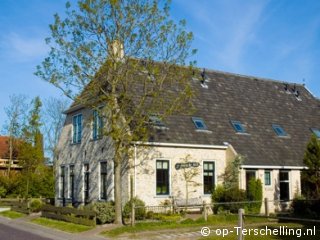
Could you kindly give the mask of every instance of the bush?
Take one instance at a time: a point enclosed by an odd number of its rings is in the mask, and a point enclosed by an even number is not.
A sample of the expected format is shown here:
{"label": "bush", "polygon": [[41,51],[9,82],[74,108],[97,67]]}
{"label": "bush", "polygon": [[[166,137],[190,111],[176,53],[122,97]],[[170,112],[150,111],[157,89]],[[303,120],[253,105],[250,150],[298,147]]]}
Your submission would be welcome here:
{"label": "bush", "polygon": [[314,219],[320,219],[320,200],[307,200],[299,198],[295,198],[292,203],[291,206],[293,213],[294,216],[296,217],[300,217]]}
{"label": "bush", "polygon": [[256,201],[258,202],[249,204],[248,208],[249,212],[252,212],[259,213],[261,208],[262,202],[263,193],[262,192],[262,183],[260,179],[256,179],[252,178],[249,182],[247,194],[248,201]]}
{"label": "bush", "polygon": [[7,190],[2,186],[0,186],[0,198],[5,197],[7,192]]}
{"label": "bush", "polygon": [[114,202],[110,201],[108,202],[97,202],[87,205],[86,208],[92,210],[96,212],[96,219],[98,224],[112,223],[115,219],[115,213]]}
{"label": "bush", "polygon": [[145,202],[140,199],[136,197],[126,203],[123,210],[123,217],[128,218],[131,216],[132,204],[134,202],[136,208],[135,209],[135,217],[137,220],[141,220],[145,218],[146,217]]}
{"label": "bush", "polygon": [[30,206],[30,211],[33,212],[39,212],[41,209],[43,205],[42,201],[39,199],[33,199],[30,203],[29,208]]}
{"label": "bush", "polygon": [[[215,190],[212,194],[212,202],[220,203],[229,202],[242,202],[246,201],[246,194],[245,190],[240,189],[237,187],[233,187],[229,189],[228,189],[221,185],[218,185]],[[245,204],[243,203],[235,203],[231,204],[218,204],[214,205],[213,211],[216,213],[224,213],[226,212],[237,213],[239,208],[244,208]]]}

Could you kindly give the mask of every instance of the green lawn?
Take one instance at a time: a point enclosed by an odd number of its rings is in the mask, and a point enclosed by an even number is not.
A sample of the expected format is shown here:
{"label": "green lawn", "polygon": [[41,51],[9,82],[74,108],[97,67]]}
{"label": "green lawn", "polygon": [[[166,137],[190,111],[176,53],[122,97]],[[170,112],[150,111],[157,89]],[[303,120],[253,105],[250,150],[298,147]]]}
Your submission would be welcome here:
{"label": "green lawn", "polygon": [[[186,219],[180,222],[165,221],[155,222],[142,222],[136,223],[134,227],[128,226],[123,226],[107,231],[100,233],[103,235],[109,237],[113,237],[118,236],[122,234],[129,233],[137,233],[147,231],[153,231],[169,229],[192,229],[195,231],[199,231],[202,226],[224,226],[229,225],[236,226],[238,219],[238,215],[215,215],[213,216],[209,216],[206,223],[202,217],[196,220]],[[262,218],[246,218],[246,222],[250,223],[254,223],[269,222],[268,219]]]}
{"label": "green lawn", "polygon": [[[237,239],[236,228],[238,219],[238,215],[215,215],[213,216],[209,216],[207,223],[201,218],[194,221],[190,219],[185,220],[181,222],[143,222],[137,223],[134,227],[128,226],[123,226],[107,231],[100,233],[107,237],[116,237],[125,234],[129,237],[132,236],[138,237],[148,231],[149,236],[154,231],[161,231],[163,235],[166,229],[169,231],[173,231],[177,233],[200,231],[202,227],[206,226],[210,228],[211,232],[209,236],[201,238],[202,240],[206,239],[211,240],[211,239],[232,240]],[[291,223],[279,223],[266,218],[245,217],[245,229],[252,229],[250,236],[248,233],[245,237],[246,240],[288,240],[296,239],[307,240],[320,239],[320,233],[318,225],[316,228],[316,236],[309,235],[305,235],[308,227],[313,229],[313,226],[305,226],[301,224]],[[254,229],[264,229],[267,225],[269,229],[278,229],[281,227],[293,229],[288,236],[279,236],[273,235],[261,236],[258,231],[255,235]],[[228,228],[234,232],[227,235],[223,236],[218,234],[213,229],[221,229]],[[295,232],[296,236],[292,235],[293,231]],[[175,229],[180,229],[177,231],[173,230]],[[301,234],[300,238],[297,236]]]}
{"label": "green lawn", "polygon": [[0,214],[1,216],[13,219],[20,218],[25,216],[25,214],[13,211],[3,211],[5,212],[0,212]]}
{"label": "green lawn", "polygon": [[40,217],[40,218],[33,219],[32,222],[40,225],[48,227],[57,229],[63,231],[73,233],[77,233],[86,231],[94,228],[95,227],[86,226],[72,223],[61,221],[50,219]]}

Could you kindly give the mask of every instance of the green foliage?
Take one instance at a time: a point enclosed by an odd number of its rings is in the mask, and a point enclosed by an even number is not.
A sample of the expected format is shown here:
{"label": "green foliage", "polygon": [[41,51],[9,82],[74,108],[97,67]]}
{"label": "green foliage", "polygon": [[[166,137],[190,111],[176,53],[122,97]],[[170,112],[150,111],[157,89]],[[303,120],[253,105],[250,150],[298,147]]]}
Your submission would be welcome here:
{"label": "green foliage", "polygon": [[135,205],[135,217],[137,220],[141,220],[145,218],[146,217],[145,202],[140,199],[136,197],[126,203],[123,210],[123,215],[125,218],[129,218],[131,215],[132,205],[133,201]]}
{"label": "green foliage", "polygon": [[39,212],[41,209],[43,205],[43,202],[39,199],[32,199],[29,206],[30,207],[30,211],[33,212]]}
{"label": "green foliage", "polygon": [[222,203],[230,202],[242,202],[247,201],[246,194],[245,190],[240,189],[236,187],[232,189],[228,189],[224,186],[222,185],[218,185],[212,194],[212,202],[215,203],[221,203],[223,204],[218,204],[214,205],[214,209],[212,210],[216,213],[219,213],[227,211],[233,213],[237,213],[239,208],[244,208],[245,204],[243,203],[239,203],[225,204]]}
{"label": "green foliage", "polygon": [[295,198],[292,202],[291,207],[293,214],[296,217],[314,219],[320,219],[320,200],[308,200],[301,198]]}
{"label": "green foliage", "polygon": [[89,205],[89,208],[96,212],[97,223],[100,224],[110,223],[114,222],[115,218],[115,215],[114,202],[109,201],[111,202],[97,202]]}
{"label": "green foliage", "polygon": [[244,159],[244,157],[240,155],[237,155],[233,161],[228,162],[224,173],[222,177],[223,177],[224,183],[225,188],[230,189],[234,189],[238,187],[239,183],[239,168],[242,163],[243,163]]}
{"label": "green foliage", "polygon": [[304,163],[308,168],[307,170],[303,171],[301,175],[302,183],[303,189],[302,187],[303,194],[307,196],[308,198],[312,198],[319,199],[320,197],[320,142],[314,134],[313,134],[308,144],[304,155],[304,160],[303,158]]}
{"label": "green foliage", "polygon": [[254,203],[250,203],[248,207],[248,209],[250,212],[254,212],[259,213],[261,208],[262,202],[263,193],[262,190],[262,183],[260,179],[256,179],[252,178],[253,179],[250,179],[247,192],[247,197],[249,201],[257,201]]}
{"label": "green foliage", "polygon": [[4,186],[0,186],[0,198],[5,197],[7,192],[6,188]]}

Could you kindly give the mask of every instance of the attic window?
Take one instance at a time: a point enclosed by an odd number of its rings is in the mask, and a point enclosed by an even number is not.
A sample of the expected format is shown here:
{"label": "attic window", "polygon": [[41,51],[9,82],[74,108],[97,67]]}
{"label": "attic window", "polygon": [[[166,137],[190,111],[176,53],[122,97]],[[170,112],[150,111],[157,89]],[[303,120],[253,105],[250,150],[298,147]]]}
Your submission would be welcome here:
{"label": "attic window", "polygon": [[197,130],[198,129],[203,130],[207,130],[207,128],[206,124],[205,124],[203,119],[198,117],[192,117],[192,120]]}
{"label": "attic window", "polygon": [[158,116],[153,115],[149,117],[149,119],[152,125],[156,127],[165,127],[165,124],[163,122]]}
{"label": "attic window", "polygon": [[238,121],[231,121],[231,125],[232,124],[234,128],[237,133],[246,133],[246,130],[242,123]]}
{"label": "attic window", "polygon": [[320,129],[316,128],[311,128],[311,130],[313,133],[314,134],[315,134],[317,138],[320,138]]}
{"label": "attic window", "polygon": [[272,126],[276,134],[281,137],[285,136],[289,136],[288,135],[280,125],[273,124]]}

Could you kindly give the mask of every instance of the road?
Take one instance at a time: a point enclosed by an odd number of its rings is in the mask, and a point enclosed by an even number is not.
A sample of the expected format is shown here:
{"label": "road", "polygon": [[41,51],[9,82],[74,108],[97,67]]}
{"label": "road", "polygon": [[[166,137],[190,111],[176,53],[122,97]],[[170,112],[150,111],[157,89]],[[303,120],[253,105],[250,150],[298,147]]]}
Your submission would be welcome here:
{"label": "road", "polygon": [[33,234],[32,233],[20,230],[17,229],[0,223],[0,240],[53,240],[50,238],[40,237],[40,236]]}

